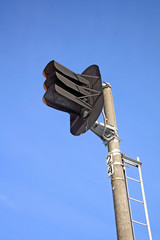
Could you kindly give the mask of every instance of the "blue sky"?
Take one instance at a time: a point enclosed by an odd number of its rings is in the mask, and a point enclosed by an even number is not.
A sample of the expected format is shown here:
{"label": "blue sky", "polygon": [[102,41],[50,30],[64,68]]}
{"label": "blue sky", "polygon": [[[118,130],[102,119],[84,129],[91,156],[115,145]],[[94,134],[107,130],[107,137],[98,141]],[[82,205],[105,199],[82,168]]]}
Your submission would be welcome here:
{"label": "blue sky", "polygon": [[[0,56],[1,90],[0,98],[1,106],[1,143],[0,154],[1,158],[0,171],[0,238],[4,240],[42,240],[46,239],[67,240],[93,240],[116,239],[116,235],[112,197],[110,181],[107,176],[106,163],[107,150],[99,139],[90,131],[78,137],[72,136],[69,131],[69,115],[50,108],[43,104],[42,99],[44,93],[42,72],[47,63],[54,59],[75,72],[80,73],[90,65],[95,64],[99,65],[103,81],[111,82],[112,86],[119,133],[121,140],[121,151],[132,158],[139,156],[143,164],[142,170],[153,239],[160,239],[159,222],[159,204],[160,200],[159,173],[160,164],[158,151],[159,147],[160,97],[159,92],[160,80],[160,2],[155,0],[113,1],[105,0],[57,1],[45,0],[11,1],[1,1],[0,14]],[[146,230],[135,225],[136,239],[147,239]],[[134,210],[135,218],[139,219],[141,215],[139,210]],[[132,186],[133,196],[139,191]]]}

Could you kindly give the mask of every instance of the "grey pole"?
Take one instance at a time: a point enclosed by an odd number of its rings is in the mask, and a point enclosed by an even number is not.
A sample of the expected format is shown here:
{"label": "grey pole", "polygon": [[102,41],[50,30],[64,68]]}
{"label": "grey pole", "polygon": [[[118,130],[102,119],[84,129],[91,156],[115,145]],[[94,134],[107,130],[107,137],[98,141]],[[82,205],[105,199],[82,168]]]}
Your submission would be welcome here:
{"label": "grey pole", "polygon": [[[128,198],[124,175],[120,150],[119,138],[117,137],[114,138],[108,142],[108,153],[112,154],[112,157],[114,169],[114,173],[111,177],[111,181],[113,197],[114,208],[115,214],[117,237],[118,240],[134,240],[132,225],[132,222],[130,214],[130,207],[128,202]],[[117,127],[115,112],[112,94],[112,90],[110,85],[109,84],[105,84],[103,92],[104,94],[104,107],[107,124],[113,125],[116,129]],[[118,137],[118,132],[117,135]]]}

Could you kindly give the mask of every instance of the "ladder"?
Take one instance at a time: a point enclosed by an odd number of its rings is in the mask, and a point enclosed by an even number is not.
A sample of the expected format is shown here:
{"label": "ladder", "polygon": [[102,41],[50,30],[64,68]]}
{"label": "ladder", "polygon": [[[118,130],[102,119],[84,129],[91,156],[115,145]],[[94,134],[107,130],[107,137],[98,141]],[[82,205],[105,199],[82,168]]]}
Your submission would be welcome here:
{"label": "ladder", "polygon": [[[143,226],[147,227],[148,230],[149,240],[152,240],[151,230],[150,226],[148,213],[146,201],[145,195],[143,182],[141,169],[142,163],[137,156],[137,160],[133,159],[122,154],[122,159],[124,166],[124,175],[126,183],[127,192],[128,196],[128,201],[130,208],[130,214],[132,222],[132,229],[133,227],[133,223],[139,224]],[[144,208],[145,215],[146,221],[146,223],[143,223],[139,221],[135,220],[132,219],[132,217],[131,206],[130,201],[134,201],[140,204],[143,204]],[[128,185],[128,179],[135,182],[136,183],[140,184],[141,188],[142,196],[143,200],[142,201],[131,197],[129,196]],[[126,166],[127,168],[129,164],[131,166],[137,168],[139,173],[139,179],[137,179],[127,176]],[[133,236],[134,234],[134,229],[133,231]]]}
{"label": "ladder", "polygon": [[[134,223],[147,227],[148,231],[149,240],[152,240],[151,230],[150,226],[148,213],[145,195],[143,182],[141,169],[142,163],[137,156],[137,160],[131,158],[126,156],[123,154],[121,154],[122,158],[122,162],[124,171],[124,178],[126,183],[126,187],[128,198],[128,203],[130,211],[130,216],[132,224],[132,229],[133,237],[135,240],[133,224]],[[107,146],[109,141],[114,140],[112,139],[118,138],[117,131],[117,130],[114,126],[106,124],[106,119],[105,114],[102,110],[103,117],[104,119],[104,123],[103,123],[96,121],[93,125],[90,130],[98,136],[103,142],[105,146]],[[131,206],[130,201],[134,201],[140,204],[143,204],[144,208],[145,217],[146,223],[134,220],[132,218]],[[128,183],[128,179],[136,183],[140,184],[141,188],[141,192],[143,200],[142,201],[134,198],[129,197]],[[140,179],[136,179],[128,176],[127,175],[126,167],[130,167],[128,165],[138,168],[139,178]],[[114,172],[114,168],[112,160],[112,154],[109,154],[107,158],[107,163],[108,177],[110,177]]]}

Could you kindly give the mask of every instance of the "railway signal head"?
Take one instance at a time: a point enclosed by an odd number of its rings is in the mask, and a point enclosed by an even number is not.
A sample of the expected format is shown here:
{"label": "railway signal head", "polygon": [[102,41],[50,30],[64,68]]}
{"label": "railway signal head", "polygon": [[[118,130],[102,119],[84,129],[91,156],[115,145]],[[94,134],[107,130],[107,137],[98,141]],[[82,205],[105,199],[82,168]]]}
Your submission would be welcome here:
{"label": "railway signal head", "polygon": [[46,79],[43,86],[46,91],[43,97],[43,100],[45,104],[53,108],[66,112],[70,114],[70,130],[72,134],[77,136],[85,132],[90,129],[99,116],[103,107],[103,95],[101,77],[98,65],[93,65],[89,67],[81,74],[77,74],[68,69],[55,61],[52,61],[48,63],[43,72],[43,74]]}

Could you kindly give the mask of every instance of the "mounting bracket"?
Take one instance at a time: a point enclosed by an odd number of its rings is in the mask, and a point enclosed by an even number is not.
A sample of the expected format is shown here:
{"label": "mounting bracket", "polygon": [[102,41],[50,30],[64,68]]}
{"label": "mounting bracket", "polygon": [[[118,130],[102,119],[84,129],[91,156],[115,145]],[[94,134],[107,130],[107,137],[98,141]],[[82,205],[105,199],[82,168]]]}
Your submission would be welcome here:
{"label": "mounting bracket", "polygon": [[92,126],[90,130],[95,133],[98,137],[100,137],[105,145],[105,146],[108,145],[108,142],[115,138],[119,139],[118,134],[118,133],[117,129],[113,126],[105,123],[106,124],[104,124],[100,122],[96,121]]}

